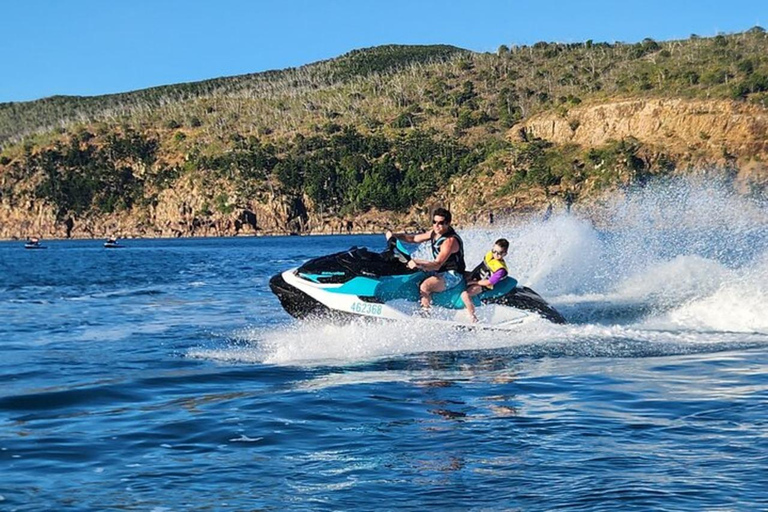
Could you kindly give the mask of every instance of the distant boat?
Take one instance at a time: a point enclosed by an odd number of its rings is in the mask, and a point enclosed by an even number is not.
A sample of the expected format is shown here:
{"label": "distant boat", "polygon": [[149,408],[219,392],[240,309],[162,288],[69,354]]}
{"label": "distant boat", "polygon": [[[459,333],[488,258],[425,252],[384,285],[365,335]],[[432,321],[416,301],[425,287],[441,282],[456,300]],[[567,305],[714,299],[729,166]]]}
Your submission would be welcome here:
{"label": "distant boat", "polygon": [[41,244],[38,238],[31,238],[25,243],[24,248],[27,249],[46,249],[46,246],[41,245]]}
{"label": "distant boat", "polygon": [[120,245],[117,240],[116,238],[109,238],[104,244],[105,249],[106,248],[122,248],[125,246]]}

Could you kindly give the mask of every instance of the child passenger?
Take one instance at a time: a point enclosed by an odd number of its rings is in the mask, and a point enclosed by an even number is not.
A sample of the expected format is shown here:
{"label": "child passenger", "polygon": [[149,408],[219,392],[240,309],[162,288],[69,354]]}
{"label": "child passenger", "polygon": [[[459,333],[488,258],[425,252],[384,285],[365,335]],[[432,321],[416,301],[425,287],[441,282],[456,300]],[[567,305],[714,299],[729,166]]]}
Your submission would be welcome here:
{"label": "child passenger", "polygon": [[508,269],[504,257],[508,254],[509,242],[504,238],[496,240],[491,251],[486,254],[483,260],[471,273],[467,279],[467,288],[461,293],[461,298],[469,314],[471,321],[474,323],[478,321],[475,312],[475,307],[471,298],[480,293],[485,289],[491,289],[500,281],[508,276]]}

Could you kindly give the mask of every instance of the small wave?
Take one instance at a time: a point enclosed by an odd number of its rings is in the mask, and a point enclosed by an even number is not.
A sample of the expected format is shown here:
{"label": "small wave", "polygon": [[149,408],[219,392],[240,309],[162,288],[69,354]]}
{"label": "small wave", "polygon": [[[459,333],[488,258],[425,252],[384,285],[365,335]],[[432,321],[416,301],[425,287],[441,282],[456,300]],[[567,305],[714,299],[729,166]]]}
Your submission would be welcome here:
{"label": "small wave", "polygon": [[83,414],[83,409],[90,406],[96,406],[126,402],[132,402],[140,400],[142,395],[119,384],[66,389],[54,389],[25,394],[0,397],[0,410],[24,412],[34,415],[39,413],[45,415],[48,411],[61,410],[70,410],[72,414]]}
{"label": "small wave", "polygon": [[246,434],[241,434],[240,437],[236,438],[229,439],[230,442],[234,442],[251,443],[258,442],[264,439],[263,437],[259,437],[251,438],[245,435]]}
{"label": "small wave", "polygon": [[164,290],[153,288],[147,289],[128,289],[96,294],[92,294],[93,297],[108,298],[121,298],[130,297],[153,296],[161,295],[167,292]]}

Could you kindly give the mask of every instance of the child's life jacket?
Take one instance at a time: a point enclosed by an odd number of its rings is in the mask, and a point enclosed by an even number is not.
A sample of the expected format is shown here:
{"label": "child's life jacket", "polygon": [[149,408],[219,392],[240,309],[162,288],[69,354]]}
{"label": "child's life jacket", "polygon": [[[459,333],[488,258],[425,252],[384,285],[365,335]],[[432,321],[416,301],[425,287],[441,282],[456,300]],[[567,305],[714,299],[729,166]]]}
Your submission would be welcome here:
{"label": "child's life jacket", "polygon": [[483,260],[471,273],[469,279],[470,281],[489,280],[491,290],[495,284],[496,284],[509,275],[508,268],[504,260],[498,260],[493,257],[492,251],[489,251],[485,256]]}

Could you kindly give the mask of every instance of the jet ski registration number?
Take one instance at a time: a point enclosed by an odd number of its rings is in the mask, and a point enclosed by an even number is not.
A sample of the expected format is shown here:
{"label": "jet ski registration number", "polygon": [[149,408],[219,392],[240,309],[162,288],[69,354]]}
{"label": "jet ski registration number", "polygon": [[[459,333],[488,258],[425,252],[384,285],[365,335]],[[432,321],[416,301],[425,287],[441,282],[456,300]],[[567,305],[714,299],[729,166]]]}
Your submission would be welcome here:
{"label": "jet ski registration number", "polygon": [[378,304],[367,303],[361,302],[353,302],[351,308],[352,311],[359,314],[380,315],[382,314],[382,305]]}

